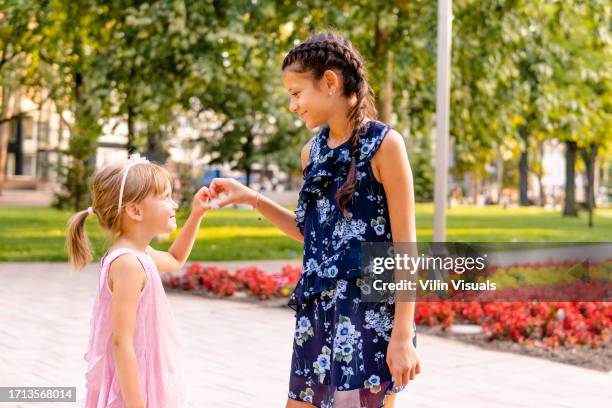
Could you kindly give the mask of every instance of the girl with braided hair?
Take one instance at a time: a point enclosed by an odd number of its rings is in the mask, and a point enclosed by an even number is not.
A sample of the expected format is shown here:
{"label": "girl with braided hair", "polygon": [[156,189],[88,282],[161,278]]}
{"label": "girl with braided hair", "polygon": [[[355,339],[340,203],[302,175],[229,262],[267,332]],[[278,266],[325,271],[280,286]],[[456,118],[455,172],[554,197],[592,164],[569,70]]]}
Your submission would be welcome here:
{"label": "girl with braided hair", "polygon": [[416,242],[413,182],[403,137],[387,125],[376,120],[372,91],[368,84],[363,59],[348,40],[333,32],[323,32],[310,37],[287,53],[282,66],[282,79],[291,99],[290,110],[298,114],[309,129],[322,128],[304,147],[301,153],[304,179],[295,214],[232,179],[216,179],[210,184],[211,197],[227,194],[217,205],[222,206],[232,203],[249,203],[289,236],[304,243],[303,272],[289,301],[296,319],[287,408],[309,407],[328,408],[390,408],[394,406],[396,394],[421,371],[416,348],[416,328],[414,322],[414,302],[396,302],[392,298],[378,302],[364,301],[364,295],[372,289],[362,279],[360,252],[362,242]]}

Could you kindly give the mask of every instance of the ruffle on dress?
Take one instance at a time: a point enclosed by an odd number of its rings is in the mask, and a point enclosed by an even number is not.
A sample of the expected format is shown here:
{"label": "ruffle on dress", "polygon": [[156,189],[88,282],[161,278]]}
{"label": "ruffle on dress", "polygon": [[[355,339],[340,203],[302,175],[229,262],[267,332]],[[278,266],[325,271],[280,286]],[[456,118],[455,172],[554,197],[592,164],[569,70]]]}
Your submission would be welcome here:
{"label": "ruffle on dress", "polygon": [[[326,146],[330,127],[325,127],[313,140],[308,164],[305,169],[304,183],[299,195],[295,212],[295,223],[300,230],[305,236],[306,219],[307,211],[314,211],[318,200],[325,198],[331,187],[336,184],[341,185],[347,177],[351,163],[350,150],[347,142],[334,148]],[[315,266],[304,265],[303,271],[294,291],[289,299],[288,305],[295,310],[300,305],[313,299],[319,293],[335,287],[337,279],[348,279],[362,276],[360,259],[361,247],[361,242],[349,242],[345,247],[337,251],[333,255]],[[378,149],[389,127],[380,122],[368,121],[365,131],[359,142],[359,149],[356,153],[356,169],[361,170],[370,163],[371,159]],[[352,266],[347,270],[343,270],[339,277],[334,276],[331,267],[339,264]]]}

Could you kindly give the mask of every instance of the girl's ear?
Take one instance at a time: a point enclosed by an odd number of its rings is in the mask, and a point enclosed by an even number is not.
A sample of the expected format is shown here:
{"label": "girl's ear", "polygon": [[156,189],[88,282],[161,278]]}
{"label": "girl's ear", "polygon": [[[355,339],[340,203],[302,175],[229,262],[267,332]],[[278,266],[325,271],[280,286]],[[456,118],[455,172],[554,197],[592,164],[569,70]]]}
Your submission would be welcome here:
{"label": "girl's ear", "polygon": [[324,71],[322,78],[324,82],[324,91],[332,93],[329,95],[333,95],[338,89],[340,85],[340,80],[338,76],[335,71],[329,69]]}
{"label": "girl's ear", "polygon": [[137,222],[142,221],[143,218],[142,213],[142,209],[140,205],[136,203],[130,203],[125,206],[125,211],[128,217]]}

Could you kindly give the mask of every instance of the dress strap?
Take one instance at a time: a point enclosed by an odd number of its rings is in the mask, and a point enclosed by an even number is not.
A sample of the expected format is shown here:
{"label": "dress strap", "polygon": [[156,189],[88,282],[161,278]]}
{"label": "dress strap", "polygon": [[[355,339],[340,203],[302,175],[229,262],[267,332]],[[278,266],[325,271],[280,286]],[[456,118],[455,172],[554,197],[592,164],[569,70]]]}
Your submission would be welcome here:
{"label": "dress strap", "polygon": [[376,153],[385,137],[390,129],[388,125],[378,121],[370,121],[367,132],[362,138],[360,142],[360,151],[359,160],[362,162],[369,162]]}
{"label": "dress strap", "polygon": [[146,253],[143,253],[130,248],[121,247],[106,253],[103,257],[101,261],[101,271],[99,279],[99,287],[101,288],[105,285],[109,269],[112,262],[119,257],[126,254],[132,254],[136,256],[141,264],[148,282],[149,276],[146,260]]}

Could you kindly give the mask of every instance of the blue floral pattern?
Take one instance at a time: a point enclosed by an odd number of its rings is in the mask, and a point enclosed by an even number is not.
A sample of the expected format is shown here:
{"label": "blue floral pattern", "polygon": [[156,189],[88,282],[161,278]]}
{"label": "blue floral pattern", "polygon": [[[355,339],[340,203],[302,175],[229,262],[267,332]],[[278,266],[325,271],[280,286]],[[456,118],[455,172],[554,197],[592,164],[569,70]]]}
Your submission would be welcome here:
{"label": "blue floral pattern", "polygon": [[[392,299],[378,303],[362,301],[362,294],[368,294],[372,290],[367,279],[361,276],[360,249],[362,242],[391,242],[392,238],[386,197],[383,186],[375,179],[370,163],[389,128],[379,121],[369,121],[360,140],[356,157],[357,187],[345,216],[338,207],[335,194],[346,178],[350,164],[350,151],[347,143],[334,148],[327,147],[329,128],[325,127],[313,139],[307,166],[295,213],[296,222],[304,236],[303,273],[289,300],[289,306],[295,310],[296,324],[288,398],[310,403],[320,408],[351,408],[355,407],[378,408],[383,407],[385,395],[393,393],[393,382],[385,359],[392,328],[395,308]],[[416,347],[416,334],[412,341]]]}

